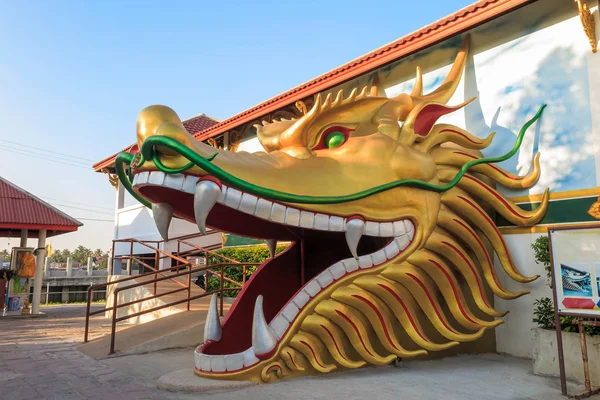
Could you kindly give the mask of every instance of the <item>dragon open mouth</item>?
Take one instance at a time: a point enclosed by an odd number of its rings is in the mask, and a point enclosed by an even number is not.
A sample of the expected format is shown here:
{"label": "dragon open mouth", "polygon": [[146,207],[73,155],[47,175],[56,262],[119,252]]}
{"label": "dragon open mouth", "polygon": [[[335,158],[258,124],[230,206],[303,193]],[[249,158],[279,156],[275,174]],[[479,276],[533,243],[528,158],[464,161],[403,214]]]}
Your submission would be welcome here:
{"label": "dragon open mouth", "polygon": [[[348,92],[322,93],[296,103],[296,109],[283,109],[246,124],[239,132],[252,128],[265,152],[238,152],[229,140],[227,150],[207,145],[188,133],[178,115],[171,108],[154,105],[142,110],[137,121],[137,153],[123,152],[115,158],[115,168],[121,184],[141,203],[151,208],[159,233],[167,241],[169,224],[174,215],[196,224],[204,234],[207,226],[232,234],[265,240],[273,256],[257,268],[238,295],[224,320],[220,322],[214,293],[205,322],[204,341],[195,351],[195,373],[205,377],[266,382],[369,365],[386,365],[398,358],[418,357],[480,339],[486,330],[498,326],[506,312],[495,310],[485,288],[504,300],[516,299],[528,291],[511,292],[502,285],[493,262],[495,256],[508,278],[525,284],[538,278],[522,275],[515,266],[502,237],[484,205],[517,226],[531,226],[542,220],[548,206],[548,190],[535,210],[523,210],[489,185],[494,182],[512,189],[530,189],[540,177],[539,153],[535,156],[531,173],[519,177],[495,165],[516,155],[529,127],[540,118],[545,104],[522,127],[511,150],[501,156],[485,157],[481,152],[492,143],[493,133],[482,139],[457,126],[437,122],[440,117],[465,107],[472,99],[453,107],[447,104],[457,87],[467,59],[469,40],[466,36],[448,75],[438,88],[424,95],[421,70],[412,91],[389,98],[381,95],[384,89],[377,73],[369,85]],[[281,253],[274,256],[277,240],[292,243]]]}
{"label": "dragon open mouth", "polygon": [[[195,350],[195,371],[205,374],[221,374],[225,372],[243,371],[272,356],[303,309],[310,307],[311,299],[326,291],[333,283],[361,270],[375,268],[399,256],[413,241],[415,230],[414,222],[407,218],[389,222],[366,221],[360,217],[345,217],[312,212],[264,199],[222,184],[211,176],[198,177],[193,175],[167,174],[160,171],[138,171],[132,181],[135,192],[152,201],[158,229],[167,229],[172,213],[191,222],[196,222],[201,230],[207,225],[219,230],[239,235],[267,240],[273,250],[276,241],[290,241],[291,245],[282,253],[260,265],[242,290],[221,325],[217,318],[211,319],[209,311],[205,341]],[[167,219],[162,217],[163,213],[170,214]]]}

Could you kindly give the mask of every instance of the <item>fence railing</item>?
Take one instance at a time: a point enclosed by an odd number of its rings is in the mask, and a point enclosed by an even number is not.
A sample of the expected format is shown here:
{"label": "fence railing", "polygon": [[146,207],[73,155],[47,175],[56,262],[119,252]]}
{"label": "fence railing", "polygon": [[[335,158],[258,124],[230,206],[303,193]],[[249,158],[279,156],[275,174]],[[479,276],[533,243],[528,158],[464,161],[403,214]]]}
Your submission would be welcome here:
{"label": "fence railing", "polygon": [[[91,316],[108,311],[112,311],[110,354],[115,352],[116,323],[166,308],[186,303],[186,311],[190,311],[190,302],[217,293],[219,294],[219,310],[222,317],[224,308],[224,292],[229,291],[238,291],[242,289],[246,281],[246,275],[247,267],[259,265],[261,263],[241,263],[233,259],[228,258],[208,249],[197,246],[188,242],[184,239],[178,239],[178,250],[176,255],[168,253],[158,248],[158,240],[149,243],[157,243],[156,247],[138,239],[121,239],[114,242],[131,242],[130,254],[122,257],[136,261],[151,271],[96,285],[91,285],[88,289],[84,342],[88,342],[89,334],[89,320]],[[122,308],[181,292],[186,292],[185,298],[176,300],[126,315],[118,316],[118,311]],[[91,311],[91,299],[94,291],[103,290],[107,291],[109,286],[118,285],[111,293],[113,300],[112,305],[100,310]],[[119,293],[148,285],[152,286],[152,295],[136,299],[119,304]],[[153,266],[144,261],[148,256],[140,257],[133,254],[133,247],[135,243],[146,247],[155,253]],[[192,296],[192,274],[202,274],[203,272],[205,277],[205,289],[202,293]],[[242,268],[243,276],[243,282],[238,282],[225,276],[225,268],[230,266]],[[168,280],[174,282],[181,287],[157,294],[157,285]],[[200,265],[183,257],[191,254],[204,254],[207,265]],[[177,262],[175,266],[160,270],[156,267],[160,258],[170,258],[172,262]],[[217,276],[219,280],[219,289],[208,291],[208,276]],[[210,264],[208,258],[210,253],[226,261],[222,263]],[[192,251],[181,252],[181,244],[192,247]],[[229,282],[235,286],[225,287],[225,282]],[[133,283],[123,286],[122,284],[129,281]],[[107,294],[107,306],[109,300]]]}
{"label": "fence railing", "polygon": [[[46,285],[45,291],[41,291],[41,297],[45,299],[45,303],[47,306],[50,302],[49,301],[51,295],[56,296],[62,296],[63,293],[59,291],[55,292],[51,292],[50,289],[50,285],[48,282]],[[88,301],[88,297],[90,294],[88,290],[78,291],[74,291],[68,290],[70,291],[66,292],[69,296],[72,294],[85,294],[87,295],[85,300],[86,302]],[[97,291],[96,294],[101,293],[105,293],[106,295],[106,291]],[[33,295],[31,292],[30,297],[30,299]],[[91,297],[89,301],[92,301]],[[68,301],[64,303],[69,303],[69,301]],[[61,303],[63,303],[62,300]],[[102,300],[104,299],[99,299]]]}
{"label": "fence railing", "polygon": [[[121,268],[124,263],[126,266],[126,275],[132,275],[134,263],[149,269],[154,268],[158,269],[161,261],[165,259],[172,258],[170,253],[160,249],[160,245],[166,242],[163,240],[140,240],[132,238],[127,238],[123,239],[117,239],[113,240],[111,253],[113,256],[109,264],[108,269],[111,275],[115,275],[115,261],[121,262]],[[187,255],[187,252],[181,250],[181,244],[187,245],[196,249],[202,249],[201,251],[209,251],[220,248],[221,244],[205,247],[199,247],[187,241],[202,236],[199,232],[197,233],[184,235],[177,237],[171,238],[169,242],[177,242],[177,256]],[[129,249],[128,254],[124,254],[115,256],[115,246],[120,243],[129,243]],[[147,250],[147,254],[155,253],[152,255],[135,255],[134,250],[136,244],[141,245]],[[154,243],[154,247],[149,245]],[[152,267],[149,262],[153,263]]]}

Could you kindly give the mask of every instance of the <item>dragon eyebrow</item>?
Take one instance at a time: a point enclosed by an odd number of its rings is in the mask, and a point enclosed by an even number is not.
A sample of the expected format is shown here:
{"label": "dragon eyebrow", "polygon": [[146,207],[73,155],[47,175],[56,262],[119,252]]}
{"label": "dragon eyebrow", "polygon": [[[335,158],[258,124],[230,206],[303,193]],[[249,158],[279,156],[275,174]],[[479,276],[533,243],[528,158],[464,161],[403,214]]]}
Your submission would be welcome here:
{"label": "dragon eyebrow", "polygon": [[[217,152],[210,157],[202,157],[183,144],[172,138],[161,136],[152,136],[146,139],[142,145],[140,161],[147,160],[153,160],[157,168],[166,173],[182,173],[196,165],[208,173],[213,175],[225,183],[244,191],[260,197],[283,202],[303,204],[335,204],[359,200],[397,187],[413,187],[440,193],[448,191],[458,184],[460,180],[469,169],[477,165],[502,162],[515,155],[521,145],[527,129],[540,118],[547,104],[543,104],[534,116],[524,124],[520,130],[513,148],[504,155],[473,160],[464,164],[454,178],[449,182],[443,185],[438,185],[416,179],[401,179],[348,195],[336,196],[313,196],[301,195],[279,191],[259,186],[236,177],[211,162],[217,155]],[[130,165],[137,156],[129,153],[120,153],[116,158],[115,167],[120,180],[133,197],[148,207],[151,207],[151,203],[133,191],[131,181],[125,170],[125,163]],[[179,168],[168,168],[161,163],[155,150],[155,146],[163,146],[175,151],[191,162]],[[137,166],[141,166],[141,161]]]}

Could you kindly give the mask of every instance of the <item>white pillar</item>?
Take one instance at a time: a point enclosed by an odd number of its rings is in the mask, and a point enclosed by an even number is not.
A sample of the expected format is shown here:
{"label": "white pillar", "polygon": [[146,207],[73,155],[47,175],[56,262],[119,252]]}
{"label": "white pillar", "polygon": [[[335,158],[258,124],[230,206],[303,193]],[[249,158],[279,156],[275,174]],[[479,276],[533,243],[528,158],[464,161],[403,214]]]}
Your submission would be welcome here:
{"label": "white pillar", "polygon": [[34,281],[34,286],[32,308],[32,314],[39,314],[42,287],[43,279],[43,273],[44,261],[46,250],[45,251],[46,241],[46,230],[39,230],[38,233],[38,238],[36,267],[36,271]]}
{"label": "white pillar", "polygon": [[[27,229],[23,229],[21,230],[20,247],[27,247],[28,230]],[[44,234],[45,236],[45,233]]]}
{"label": "white pillar", "polygon": [[114,262],[114,275],[121,275],[122,273],[123,268],[122,261],[121,259],[115,259],[111,261]]}
{"label": "white pillar", "polygon": [[132,275],[132,259],[130,258],[128,259],[127,260],[126,267],[127,271],[127,275]]}
{"label": "white pillar", "polygon": [[66,275],[67,277],[71,277],[72,275],[72,259],[73,258],[69,257],[67,259]]}
{"label": "white pillar", "polygon": [[[119,239],[119,214],[121,209],[124,208],[125,191],[123,185],[118,181],[118,187],[116,195],[115,212],[114,218],[115,218],[114,226],[113,239]],[[115,256],[112,253],[111,256]]]}
{"label": "white pillar", "polygon": [[44,270],[44,275],[45,277],[49,276],[50,270],[50,266],[51,262],[50,257],[46,257],[45,259]]}
{"label": "white pillar", "polygon": [[93,268],[92,257],[88,257],[87,272],[88,276],[92,276],[93,274]]}

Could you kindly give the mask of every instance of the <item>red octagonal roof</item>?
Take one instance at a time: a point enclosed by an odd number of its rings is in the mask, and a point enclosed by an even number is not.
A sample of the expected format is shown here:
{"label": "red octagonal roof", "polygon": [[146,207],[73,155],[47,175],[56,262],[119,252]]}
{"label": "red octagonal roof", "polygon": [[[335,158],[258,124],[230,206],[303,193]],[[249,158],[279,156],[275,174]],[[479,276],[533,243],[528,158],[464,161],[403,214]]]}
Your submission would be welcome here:
{"label": "red octagonal roof", "polygon": [[77,230],[83,224],[70,216],[10,182],[0,176],[0,236],[4,236],[19,237],[21,229],[27,229],[29,232],[28,237],[37,237],[38,230],[47,230],[47,236],[52,236]]}

